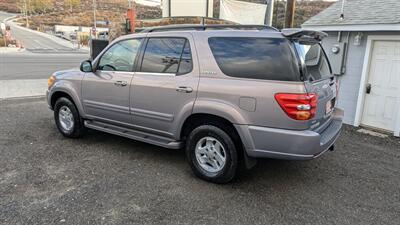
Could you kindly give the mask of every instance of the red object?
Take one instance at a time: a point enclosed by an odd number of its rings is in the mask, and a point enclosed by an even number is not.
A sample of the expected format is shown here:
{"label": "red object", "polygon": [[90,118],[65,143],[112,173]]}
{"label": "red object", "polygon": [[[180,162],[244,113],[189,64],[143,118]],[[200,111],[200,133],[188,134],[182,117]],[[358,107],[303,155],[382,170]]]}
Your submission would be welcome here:
{"label": "red object", "polygon": [[11,31],[10,30],[6,30],[5,35],[6,38],[10,39],[11,37]]}
{"label": "red object", "polygon": [[316,113],[318,98],[317,94],[314,93],[304,94],[282,93],[277,93],[279,94],[275,94],[275,98],[280,106],[289,117],[296,120],[308,120],[314,117]]}
{"label": "red object", "polygon": [[133,8],[127,10],[127,18],[129,19],[130,23],[130,30],[131,28],[130,32],[133,33],[135,30],[135,23],[136,15],[134,7],[131,7]]}
{"label": "red object", "polygon": [[95,27],[92,27],[92,35],[95,36],[96,36],[96,32],[97,32]]}

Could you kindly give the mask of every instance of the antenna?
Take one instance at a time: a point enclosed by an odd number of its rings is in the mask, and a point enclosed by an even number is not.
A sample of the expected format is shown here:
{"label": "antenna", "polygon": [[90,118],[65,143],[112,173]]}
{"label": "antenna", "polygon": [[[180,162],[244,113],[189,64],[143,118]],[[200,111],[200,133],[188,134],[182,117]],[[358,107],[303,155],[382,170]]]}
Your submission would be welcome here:
{"label": "antenna", "polygon": [[345,19],[344,18],[344,10],[345,0],[342,0],[341,10],[340,19],[341,20]]}

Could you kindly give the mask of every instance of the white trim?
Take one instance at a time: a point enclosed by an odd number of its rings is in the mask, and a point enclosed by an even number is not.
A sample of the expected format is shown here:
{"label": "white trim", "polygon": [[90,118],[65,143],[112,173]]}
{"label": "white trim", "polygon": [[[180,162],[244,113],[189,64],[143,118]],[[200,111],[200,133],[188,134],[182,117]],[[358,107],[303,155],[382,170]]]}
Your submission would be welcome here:
{"label": "white trim", "polygon": [[[367,85],[369,72],[371,61],[371,56],[373,49],[373,45],[374,41],[383,41],[387,40],[392,41],[400,41],[400,35],[369,35],[367,39],[366,51],[365,52],[362,73],[360,83],[359,92],[357,102],[356,112],[353,126],[358,126],[361,124],[363,109],[364,109],[365,93],[366,83]],[[395,125],[394,135],[396,136],[400,136],[400,119],[397,119],[396,126]],[[399,114],[396,118],[400,118],[400,110],[399,108],[398,113]]]}
{"label": "white trim", "polygon": [[176,74],[174,73],[168,73],[152,72],[145,72],[137,71],[139,72],[135,72],[135,74],[140,75],[144,75],[159,76],[176,76]]}
{"label": "white trim", "polygon": [[369,24],[349,25],[302,25],[302,28],[318,30],[325,31],[400,31],[400,23],[396,23],[398,24]]}

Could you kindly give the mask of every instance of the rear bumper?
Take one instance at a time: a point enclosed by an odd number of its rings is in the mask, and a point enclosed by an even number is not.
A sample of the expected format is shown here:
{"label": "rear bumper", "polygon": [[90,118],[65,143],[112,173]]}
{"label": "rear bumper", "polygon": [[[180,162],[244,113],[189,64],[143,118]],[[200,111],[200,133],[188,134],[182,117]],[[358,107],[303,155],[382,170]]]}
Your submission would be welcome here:
{"label": "rear bumper", "polygon": [[342,127],[343,109],[335,108],[330,124],[323,131],[319,133],[309,130],[298,131],[245,125],[235,125],[244,144],[248,156],[258,158],[274,158],[292,160],[307,160],[319,157],[331,147],[339,136]]}

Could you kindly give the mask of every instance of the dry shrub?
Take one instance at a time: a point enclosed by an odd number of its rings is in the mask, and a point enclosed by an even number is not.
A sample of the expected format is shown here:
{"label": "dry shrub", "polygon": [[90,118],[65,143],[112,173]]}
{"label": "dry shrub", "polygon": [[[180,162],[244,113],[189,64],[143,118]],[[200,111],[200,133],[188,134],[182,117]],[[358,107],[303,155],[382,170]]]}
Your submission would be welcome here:
{"label": "dry shrub", "polygon": [[5,41],[3,37],[0,37],[0,47],[5,47]]}
{"label": "dry shrub", "polygon": [[89,44],[89,39],[90,41],[89,34],[84,34],[82,33],[78,35],[79,44],[84,46],[88,46]]}

